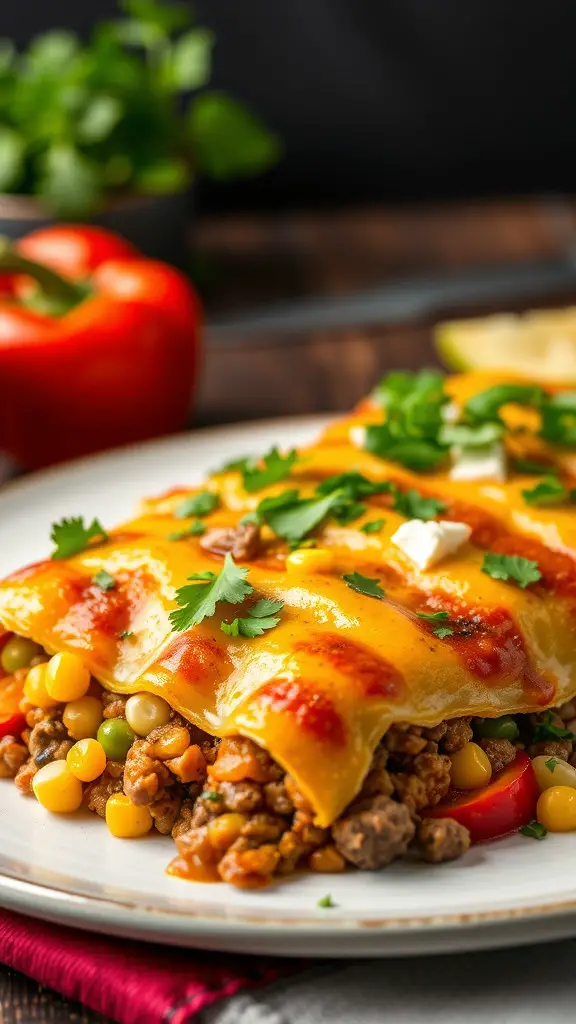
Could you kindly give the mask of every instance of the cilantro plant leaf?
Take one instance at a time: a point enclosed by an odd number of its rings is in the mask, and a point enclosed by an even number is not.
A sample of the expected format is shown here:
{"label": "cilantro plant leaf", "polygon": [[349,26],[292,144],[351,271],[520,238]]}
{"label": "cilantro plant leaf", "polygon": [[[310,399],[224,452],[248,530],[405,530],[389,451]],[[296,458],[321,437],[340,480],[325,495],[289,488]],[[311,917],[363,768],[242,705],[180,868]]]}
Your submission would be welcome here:
{"label": "cilantro plant leaf", "polygon": [[134,632],[130,630],[124,630],[120,635],[120,639],[129,639],[133,637],[134,636]]}
{"label": "cilantro plant leaf", "polygon": [[442,411],[449,398],[444,390],[444,377],[436,371],[425,371],[416,374],[402,373],[392,373],[381,381],[373,395],[385,410],[385,421],[381,424],[373,424],[366,427],[364,445],[367,450],[381,458],[397,462],[413,470],[427,470],[435,468],[446,457],[447,447],[438,439],[443,422]]}
{"label": "cilantro plant leaf", "polygon": [[403,493],[394,486],[393,493],[393,509],[409,519],[415,519],[429,520],[442,513],[447,509],[446,503],[438,499],[421,495],[415,488]]}
{"label": "cilantro plant leaf", "polygon": [[90,540],[97,538],[101,541],[105,541],[109,538],[107,533],[100,523],[98,519],[94,518],[89,526],[85,526],[83,517],[71,517],[52,524],[50,537],[56,546],[51,555],[51,559],[61,559],[70,557],[81,552],[86,548]]}
{"label": "cilantro plant leaf", "polygon": [[360,527],[361,532],[368,534],[372,534],[380,532],[383,528],[386,521],[383,517],[378,519],[372,520],[367,522]]}
{"label": "cilantro plant leaf", "polygon": [[365,429],[364,448],[369,452],[383,459],[399,463],[409,469],[417,471],[425,471],[434,469],[446,458],[447,448],[441,446],[434,440],[428,440],[424,438],[394,438],[391,433],[391,426],[387,423],[382,424],[369,424]]}
{"label": "cilantro plant leaf", "polygon": [[541,579],[542,575],[536,562],[520,556],[491,553],[486,553],[483,560],[482,571],[493,578],[505,581],[512,579],[523,589]]}
{"label": "cilantro plant leaf", "polygon": [[248,609],[247,617],[237,618],[230,623],[221,622],[221,631],[230,636],[241,636],[249,638],[254,638],[261,635],[267,630],[271,629],[278,625],[280,619],[277,613],[283,609],[283,602],[270,599],[261,599]]}
{"label": "cilantro plant leaf", "polygon": [[576,740],[576,735],[570,730],[562,726],[559,726],[554,723],[551,711],[546,711],[534,729],[533,738],[534,743],[550,740],[563,739]]}
{"label": "cilantro plant leaf", "polygon": [[228,461],[216,470],[213,470],[214,474],[222,474],[230,472],[244,472],[247,468],[256,466],[257,460],[253,457],[245,456]]}
{"label": "cilantro plant leaf", "polygon": [[555,475],[550,475],[545,477],[540,481],[531,489],[522,490],[522,495],[526,503],[533,506],[543,506],[557,504],[566,500],[569,496],[569,492],[559,479]]}
{"label": "cilantro plant leaf", "polygon": [[559,763],[559,759],[551,757],[544,762],[545,765],[552,774]]}
{"label": "cilantro plant leaf", "polygon": [[174,515],[178,518],[201,517],[206,516],[215,509],[219,502],[218,495],[206,490],[203,490],[189,496],[175,509]]}
{"label": "cilantro plant leaf", "polygon": [[553,473],[553,466],[539,462],[535,460],[519,458],[513,458],[512,463],[513,468],[516,472],[531,475],[548,475]]}
{"label": "cilantro plant leaf", "polygon": [[447,626],[435,626],[432,630],[433,634],[439,639],[443,639],[453,635],[454,631],[451,627]]}
{"label": "cilantro plant leaf", "polygon": [[373,482],[358,471],[354,470],[328,477],[317,486],[316,491],[317,495],[327,495],[336,491],[344,493],[351,501],[381,493],[386,493],[390,491],[391,485],[389,481]]}
{"label": "cilantro plant leaf", "polygon": [[378,599],[385,598],[385,593],[380,584],[380,580],[367,577],[355,571],[354,573],[342,576],[342,579],[350,588],[363,595]]}
{"label": "cilantro plant leaf", "polygon": [[287,478],[298,458],[297,453],[295,449],[290,450],[285,456],[280,453],[277,447],[273,447],[262,459],[262,466],[259,462],[246,464],[242,469],[243,485],[246,491],[253,493]]}
{"label": "cilantro plant leaf", "polygon": [[218,574],[209,572],[193,575],[187,578],[196,582],[190,583],[178,589],[176,593],[176,601],[179,606],[169,614],[173,630],[180,631],[188,629],[215,614],[216,606],[220,601],[232,604],[240,603],[253,592],[253,588],[247,581],[248,569],[239,567],[235,563],[230,552],[225,558],[223,567]]}
{"label": "cilantro plant leaf", "polygon": [[499,416],[502,406],[512,403],[539,409],[546,398],[546,394],[542,388],[535,385],[513,384],[498,384],[474,395],[467,401],[464,407],[465,416],[472,422],[499,421]]}
{"label": "cilantro plant leaf", "polygon": [[543,840],[548,834],[547,830],[539,821],[534,820],[529,823],[520,827],[519,831],[523,836],[537,840]]}
{"label": "cilantro plant leaf", "polygon": [[317,527],[332,510],[342,505],[342,497],[340,492],[336,491],[323,497],[301,499],[298,492],[286,492],[294,496],[281,502],[276,499],[265,499],[258,507],[258,513],[269,526],[277,536],[289,541],[299,541]]}
{"label": "cilantro plant leaf", "polygon": [[105,592],[115,588],[116,584],[115,578],[110,574],[106,570],[102,569],[93,576],[92,582]]}
{"label": "cilantro plant leaf", "polygon": [[341,506],[336,505],[332,511],[332,516],[339,525],[344,526],[348,525],[358,519],[366,512],[366,505],[357,502],[344,500]]}
{"label": "cilantro plant leaf", "polygon": [[468,424],[462,423],[444,424],[439,431],[439,440],[444,444],[464,449],[487,447],[502,439],[505,432],[504,423],[488,421],[480,424]]}
{"label": "cilantro plant leaf", "polygon": [[426,621],[433,622],[445,621],[449,619],[449,613],[446,611],[439,611],[434,613],[422,613],[420,612],[416,613],[418,617]]}
{"label": "cilantro plant leaf", "polygon": [[206,530],[206,525],[199,519],[195,519],[188,527],[182,530],[173,532],[168,535],[168,540],[173,541],[178,541],[186,538],[190,536],[201,536]]}
{"label": "cilantro plant leaf", "polygon": [[317,902],[317,907],[323,909],[333,909],[336,905],[333,900],[331,894],[327,894],[321,898]]}
{"label": "cilantro plant leaf", "polygon": [[542,404],[541,411],[542,415],[541,436],[553,443],[569,447],[576,447],[576,391],[567,391],[558,393],[546,399]]}

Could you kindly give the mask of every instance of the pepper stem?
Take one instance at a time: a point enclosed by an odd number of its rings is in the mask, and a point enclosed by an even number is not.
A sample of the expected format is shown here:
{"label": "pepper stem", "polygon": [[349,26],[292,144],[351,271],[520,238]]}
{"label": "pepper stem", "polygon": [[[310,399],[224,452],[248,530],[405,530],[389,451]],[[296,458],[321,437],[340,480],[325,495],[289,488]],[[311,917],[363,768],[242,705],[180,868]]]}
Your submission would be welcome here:
{"label": "pepper stem", "polygon": [[77,304],[85,297],[86,293],[82,286],[75,283],[61,275],[45,265],[29,259],[18,252],[8,237],[0,236],[0,273],[12,273],[28,275],[36,281],[46,296],[65,306],[71,307]]}

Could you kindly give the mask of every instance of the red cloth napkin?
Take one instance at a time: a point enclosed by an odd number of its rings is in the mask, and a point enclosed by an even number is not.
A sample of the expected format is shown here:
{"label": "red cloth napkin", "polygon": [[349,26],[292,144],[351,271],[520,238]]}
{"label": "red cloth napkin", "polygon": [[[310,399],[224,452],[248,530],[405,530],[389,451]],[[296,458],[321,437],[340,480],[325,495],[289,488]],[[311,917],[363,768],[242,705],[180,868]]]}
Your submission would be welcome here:
{"label": "red cloth napkin", "polygon": [[0,911],[0,962],[123,1024],[187,1024],[204,1008],[243,989],[260,985],[303,968],[303,962],[270,958],[179,949],[93,934],[25,917],[6,911]]}

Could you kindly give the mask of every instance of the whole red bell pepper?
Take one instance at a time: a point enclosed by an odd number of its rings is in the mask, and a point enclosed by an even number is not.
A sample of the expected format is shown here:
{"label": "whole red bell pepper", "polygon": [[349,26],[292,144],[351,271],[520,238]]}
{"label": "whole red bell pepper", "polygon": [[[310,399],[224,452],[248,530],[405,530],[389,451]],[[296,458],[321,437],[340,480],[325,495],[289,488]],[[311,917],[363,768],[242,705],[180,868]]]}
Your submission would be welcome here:
{"label": "whole red bell pepper", "polygon": [[198,365],[200,306],[196,293],[184,275],[168,265],[145,258],[127,242],[108,231],[94,226],[53,226],[29,234],[13,246],[0,239],[0,447],[29,469],[88,453],[180,430],[185,425]]}

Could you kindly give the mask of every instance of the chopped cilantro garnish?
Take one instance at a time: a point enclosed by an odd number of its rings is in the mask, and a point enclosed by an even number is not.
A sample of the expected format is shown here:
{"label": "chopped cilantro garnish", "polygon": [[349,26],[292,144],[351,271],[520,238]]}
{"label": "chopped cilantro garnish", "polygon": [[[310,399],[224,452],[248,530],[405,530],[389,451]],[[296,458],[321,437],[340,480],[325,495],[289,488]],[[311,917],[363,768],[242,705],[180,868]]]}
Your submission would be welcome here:
{"label": "chopped cilantro garnish", "polygon": [[302,499],[297,491],[289,491],[277,498],[266,499],[257,507],[258,514],[270,527],[277,536],[289,541],[299,541],[316,528],[329,513],[336,509],[342,510],[343,500],[340,492],[336,491],[323,497]]}
{"label": "chopped cilantro garnish", "polygon": [[316,489],[317,494],[322,495],[330,494],[336,491],[343,492],[351,501],[381,493],[387,493],[391,486],[389,481],[373,482],[355,470],[327,477]]}
{"label": "chopped cilantro garnish", "polygon": [[201,536],[206,530],[206,525],[199,519],[195,519],[188,527],[182,530],[170,533],[168,536],[168,540],[173,541],[178,541],[186,538],[190,536]]}
{"label": "chopped cilantro garnish", "polygon": [[426,621],[436,622],[440,621],[444,621],[449,619],[449,613],[446,611],[440,611],[433,613],[417,613],[418,617]]}
{"label": "chopped cilantro garnish", "polygon": [[541,573],[538,567],[538,563],[520,556],[511,556],[503,554],[489,553],[484,555],[482,571],[493,578],[506,581],[511,579],[518,583],[520,587],[524,589],[529,585],[541,579]]}
{"label": "chopped cilantro garnish", "polygon": [[503,423],[489,421],[476,425],[461,423],[445,424],[440,428],[439,438],[442,443],[464,449],[488,447],[501,439],[505,431]]}
{"label": "chopped cilantro garnish", "polygon": [[308,539],[288,541],[289,550],[292,551],[300,549],[311,549],[316,547],[317,541],[313,538],[306,538]]}
{"label": "chopped cilantro garnish", "polygon": [[133,637],[134,635],[133,631],[129,630],[124,630],[120,635],[120,639],[128,639]]}
{"label": "chopped cilantro garnish", "polygon": [[526,837],[538,840],[544,839],[547,835],[547,829],[537,821],[534,820],[518,829],[521,834]]}
{"label": "chopped cilantro garnish", "polygon": [[518,384],[498,384],[472,396],[466,403],[464,407],[464,412],[467,418],[473,422],[492,421],[499,421],[499,414],[502,406],[511,403],[537,408],[541,407],[546,398],[545,392],[538,386]]}
{"label": "chopped cilantro garnish", "polygon": [[543,403],[541,408],[542,416],[541,435],[547,440],[557,444],[574,447],[576,443],[576,391],[558,393],[550,397]]}
{"label": "chopped cilantro garnish", "polygon": [[116,581],[113,576],[103,569],[93,576],[92,582],[104,591],[108,591],[112,589],[116,586]]}
{"label": "chopped cilantro garnish", "polygon": [[360,530],[366,534],[371,534],[376,533],[381,531],[385,524],[385,519],[381,518],[373,520],[367,522],[360,527]]}
{"label": "chopped cilantro garnish", "polygon": [[273,628],[279,623],[280,619],[277,614],[283,607],[283,602],[269,599],[260,599],[247,612],[247,617],[235,618],[232,623],[221,622],[221,631],[230,636],[240,636],[252,638],[262,635],[265,631]]}
{"label": "chopped cilantro garnish", "polygon": [[514,458],[512,462],[513,467],[516,472],[532,475],[547,475],[553,473],[553,467],[530,459]]}
{"label": "chopped cilantro garnish", "polygon": [[365,576],[357,572],[342,576],[343,581],[352,589],[363,595],[378,599],[384,598],[385,594],[384,590],[381,588],[379,579],[373,579]]}
{"label": "chopped cilantro garnish", "polygon": [[433,634],[439,639],[443,639],[453,635],[454,631],[451,627],[447,626],[435,626],[432,630]]}
{"label": "chopped cilantro garnish", "polygon": [[559,761],[557,758],[551,757],[547,761],[543,762],[550,772],[553,773]]}
{"label": "chopped cilantro garnish", "polygon": [[224,464],[218,469],[213,472],[216,474],[238,471],[242,472],[247,468],[255,465],[256,461],[253,457],[242,457],[230,460]]}
{"label": "chopped cilantro garnish", "polygon": [[279,452],[278,448],[274,447],[262,458],[261,462],[249,463],[243,466],[242,471],[244,487],[250,494],[287,478],[297,460],[297,452],[293,449],[284,456]]}
{"label": "chopped cilantro garnish", "polygon": [[335,507],[332,513],[333,517],[338,524],[342,526],[348,525],[362,516],[366,512],[366,507],[364,504],[352,501],[343,501],[341,507]]}
{"label": "chopped cilantro garnish", "polygon": [[553,475],[549,475],[540,481],[531,489],[522,490],[522,495],[527,503],[534,506],[540,506],[560,503],[566,500],[569,496],[569,492],[558,478]]}
{"label": "chopped cilantro garnish", "polygon": [[439,372],[427,370],[414,375],[407,373],[393,373],[382,379],[373,396],[385,409],[385,423],[366,426],[364,447],[378,457],[397,462],[413,470],[425,470],[434,468],[445,458],[447,449],[439,439],[439,433],[443,424],[442,411],[448,399],[443,387],[444,378]]}
{"label": "chopped cilantro garnish", "polygon": [[218,505],[219,499],[217,494],[204,490],[188,496],[175,510],[174,515],[178,518],[200,517],[208,515]]}
{"label": "chopped cilantro garnish", "polygon": [[333,908],[337,905],[333,901],[331,894],[328,894],[323,897],[317,901],[317,906],[320,908]]}
{"label": "chopped cilantro garnish", "polygon": [[444,502],[432,497],[424,497],[417,490],[412,489],[402,494],[394,485],[392,489],[393,499],[393,509],[409,519],[415,518],[425,520],[431,519],[445,511],[447,506]]}
{"label": "chopped cilantro garnish", "polygon": [[179,606],[170,613],[172,629],[178,631],[186,630],[215,614],[217,603],[221,601],[231,604],[238,604],[253,592],[253,588],[246,580],[248,569],[237,567],[230,553],[225,556],[224,566],[218,574],[207,572],[191,575],[188,579],[194,582],[179,588],[176,593],[176,599]]}
{"label": "chopped cilantro garnish", "polygon": [[83,551],[87,546],[90,540],[97,538],[105,542],[108,538],[107,533],[97,519],[93,519],[91,524],[85,527],[83,517],[71,517],[52,524],[51,533],[51,539],[56,546],[51,555],[51,559],[60,559],[70,557]]}
{"label": "chopped cilantro garnish", "polygon": [[203,791],[200,795],[202,799],[207,800],[214,802],[222,802],[222,796],[220,793],[212,791]]}
{"label": "chopped cilantro garnish", "polygon": [[535,743],[550,740],[563,739],[576,740],[576,735],[572,731],[561,726],[556,725],[553,720],[551,711],[546,711],[536,726],[533,735],[533,742]]}

